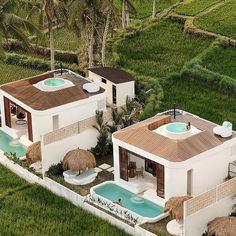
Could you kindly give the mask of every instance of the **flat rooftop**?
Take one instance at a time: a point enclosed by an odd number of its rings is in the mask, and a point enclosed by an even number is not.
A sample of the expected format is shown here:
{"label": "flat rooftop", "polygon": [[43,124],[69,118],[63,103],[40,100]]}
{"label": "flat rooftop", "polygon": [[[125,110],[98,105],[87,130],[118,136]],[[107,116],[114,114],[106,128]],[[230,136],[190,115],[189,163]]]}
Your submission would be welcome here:
{"label": "flat rooftop", "polygon": [[41,111],[49,109],[70,103],[88,98],[88,97],[96,95],[104,92],[105,90],[101,86],[99,91],[94,93],[90,93],[84,90],[83,89],[83,84],[91,82],[80,76],[74,73],[70,73],[64,70],[61,76],[58,72],[55,76],[58,78],[62,78],[71,81],[74,85],[74,86],[55,91],[46,92],[39,89],[33,85],[37,83],[48,78],[54,77],[54,73],[50,72],[17,81],[3,85],[0,88],[2,90],[13,97],[35,110],[39,110]]}
{"label": "flat rooftop", "polygon": [[[233,132],[232,136],[228,138],[222,138],[213,134],[213,129],[216,125],[209,121],[199,118],[188,113],[183,114],[179,115],[174,119],[171,115],[166,115],[156,116],[152,118],[142,122],[136,124],[132,126],[119,131],[114,134],[114,138],[115,138],[131,145],[172,162],[179,162],[184,161],[206,151],[218,146],[227,141],[231,139],[236,137],[236,132]],[[174,122],[183,122],[187,123],[189,122],[194,126],[201,131],[185,139],[175,140],[154,132],[152,132],[160,126]]]}

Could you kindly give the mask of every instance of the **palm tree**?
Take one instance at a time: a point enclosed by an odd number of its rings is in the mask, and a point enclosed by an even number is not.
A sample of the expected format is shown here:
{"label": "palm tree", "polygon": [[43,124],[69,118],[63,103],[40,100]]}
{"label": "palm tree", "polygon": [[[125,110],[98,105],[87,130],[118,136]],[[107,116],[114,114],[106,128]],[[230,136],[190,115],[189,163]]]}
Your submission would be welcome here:
{"label": "palm tree", "polygon": [[88,65],[90,68],[93,67],[94,61],[94,48],[96,32],[98,32],[97,28],[98,20],[98,16],[101,4],[101,0],[80,0],[82,1],[76,0],[71,0],[69,7],[70,14],[69,15],[69,26],[75,30],[78,34],[81,34],[88,57],[89,61]]}
{"label": "palm tree", "polygon": [[55,68],[55,59],[54,46],[53,27],[53,23],[55,19],[58,22],[62,22],[66,20],[67,18],[67,14],[65,6],[65,1],[59,0],[42,0],[41,11],[41,15],[46,18],[47,23],[48,27],[48,31],[50,44],[50,48],[51,66],[51,70],[54,70]]}
{"label": "palm tree", "polygon": [[19,2],[15,0],[0,0],[0,40],[5,37],[6,41],[9,37],[13,37],[21,41],[25,46],[29,47],[29,41],[27,35],[27,33],[40,35],[40,31],[31,23],[27,20],[20,17],[15,14],[15,11],[18,6],[17,3]]}
{"label": "palm tree", "polygon": [[101,62],[102,66],[104,66],[106,65],[105,61],[106,49],[106,44],[109,31],[111,25],[113,22],[113,26],[118,25],[118,9],[116,8],[114,3],[113,0],[104,0],[103,2],[102,0],[101,13],[105,16],[104,29],[102,38],[101,55]]}
{"label": "palm tree", "polygon": [[96,156],[104,156],[112,152],[112,146],[111,141],[109,137],[108,127],[106,123],[104,122],[103,111],[96,111],[96,117],[97,125],[92,126],[97,130],[99,134],[97,140],[97,145],[93,148],[91,150],[94,154]]}

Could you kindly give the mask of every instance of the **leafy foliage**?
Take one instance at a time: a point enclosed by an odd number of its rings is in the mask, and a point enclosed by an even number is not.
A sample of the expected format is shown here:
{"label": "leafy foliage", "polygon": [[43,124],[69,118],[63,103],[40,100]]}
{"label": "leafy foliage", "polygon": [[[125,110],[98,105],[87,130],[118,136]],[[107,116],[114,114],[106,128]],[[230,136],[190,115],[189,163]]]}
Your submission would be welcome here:
{"label": "leafy foliage", "polygon": [[48,177],[55,176],[62,176],[64,170],[63,167],[63,162],[61,161],[60,163],[50,166],[50,167],[46,173],[46,174]]}

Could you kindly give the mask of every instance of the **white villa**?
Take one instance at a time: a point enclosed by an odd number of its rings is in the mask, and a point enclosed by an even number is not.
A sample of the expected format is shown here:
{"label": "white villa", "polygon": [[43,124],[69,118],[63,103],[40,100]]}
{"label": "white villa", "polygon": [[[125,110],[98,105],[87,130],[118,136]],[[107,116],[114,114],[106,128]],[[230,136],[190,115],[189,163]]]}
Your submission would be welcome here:
{"label": "white villa", "polygon": [[[102,86],[102,82],[94,78],[99,76],[94,72],[89,78],[85,78],[68,70],[50,72],[3,85],[0,88],[0,102],[2,130],[14,138],[22,140],[27,140],[34,142],[40,141],[41,136],[83,120],[90,118],[95,116],[97,110],[101,110],[106,111],[108,105],[106,101],[113,97],[112,105],[119,107],[125,104],[125,98],[128,96],[134,98],[134,80],[130,74],[116,69],[106,68],[102,68],[101,71],[106,72],[106,80],[118,81],[111,91],[110,88]],[[77,144],[88,148],[96,145],[96,139],[97,135],[96,130],[89,127],[83,134],[86,145],[82,144]],[[128,88],[126,91],[118,89],[124,84]],[[19,113],[23,113],[23,117],[18,117]]]}
{"label": "white villa", "polygon": [[[0,89],[1,132],[10,136],[13,140],[27,147],[31,144],[40,141],[41,145],[41,152],[42,168],[43,174],[52,165],[60,162],[68,151],[76,148],[89,149],[96,146],[98,133],[93,127],[96,123],[96,111],[103,111],[107,122],[111,117],[111,111],[109,107],[119,107],[125,105],[126,97],[134,98],[134,80],[130,74],[120,70],[106,67],[97,70],[106,73],[107,84],[111,81],[117,81],[112,86],[112,90],[108,87],[103,87],[102,79],[94,72],[87,79],[69,70],[58,70],[50,72],[2,85]],[[107,102],[111,96],[113,99],[112,103]],[[11,152],[7,148],[3,152]],[[126,90],[119,88],[126,87]]]}
{"label": "white villa", "polygon": [[[144,196],[154,201],[162,206],[170,197],[184,195],[188,195],[195,196],[209,190],[219,184],[223,183],[228,174],[230,163],[236,160],[236,132],[232,132],[231,126],[231,136],[227,138],[223,138],[214,134],[213,129],[217,125],[186,112],[175,117],[169,115],[161,114],[149,119],[117,132],[113,134],[114,160],[114,175],[115,181],[127,188],[136,193],[140,193],[144,192]],[[144,170],[143,178],[134,174],[132,170],[133,166],[138,170]],[[190,129],[186,131],[186,125],[189,121],[191,125]]]}

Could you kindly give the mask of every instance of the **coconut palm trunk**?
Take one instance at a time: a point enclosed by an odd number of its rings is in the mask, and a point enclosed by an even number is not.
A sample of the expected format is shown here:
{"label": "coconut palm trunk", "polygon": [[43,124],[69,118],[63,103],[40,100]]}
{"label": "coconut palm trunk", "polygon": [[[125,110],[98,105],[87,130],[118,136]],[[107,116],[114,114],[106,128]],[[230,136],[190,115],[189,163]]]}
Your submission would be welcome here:
{"label": "coconut palm trunk", "polygon": [[126,2],[126,0],[123,0],[122,3],[122,28],[125,29],[126,27],[126,12],[125,10],[126,6],[125,8]]}
{"label": "coconut palm trunk", "polygon": [[155,18],[157,13],[156,4],[156,0],[153,0],[152,13],[152,18]]}
{"label": "coconut palm trunk", "polygon": [[106,49],[106,45],[108,33],[110,25],[112,11],[111,8],[110,8],[107,13],[106,21],[105,25],[105,29],[104,30],[102,44],[101,54],[102,60],[101,58],[102,64],[102,66],[105,66],[105,61]]}
{"label": "coconut palm trunk", "polygon": [[53,21],[49,20],[48,25],[49,35],[50,51],[51,67],[52,72],[54,69],[55,71],[55,55],[54,40],[53,29],[52,22]]}
{"label": "coconut palm trunk", "polygon": [[129,14],[128,3],[129,2],[125,1],[125,23],[127,28],[129,25],[130,19]]}
{"label": "coconut palm trunk", "polygon": [[95,26],[95,9],[92,9],[91,27],[90,36],[89,43],[88,52],[89,64],[89,68],[93,67],[94,51],[94,42],[95,38],[94,40]]}

